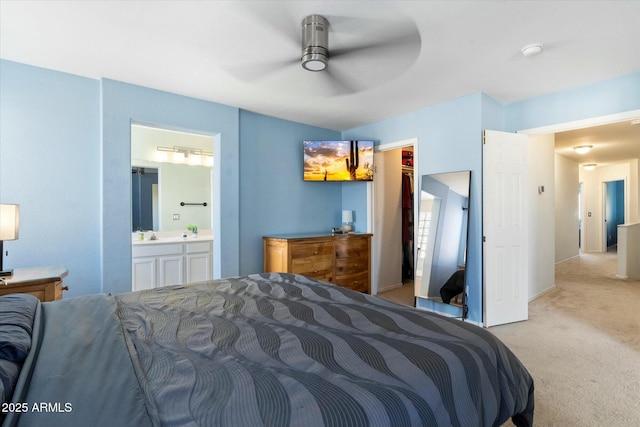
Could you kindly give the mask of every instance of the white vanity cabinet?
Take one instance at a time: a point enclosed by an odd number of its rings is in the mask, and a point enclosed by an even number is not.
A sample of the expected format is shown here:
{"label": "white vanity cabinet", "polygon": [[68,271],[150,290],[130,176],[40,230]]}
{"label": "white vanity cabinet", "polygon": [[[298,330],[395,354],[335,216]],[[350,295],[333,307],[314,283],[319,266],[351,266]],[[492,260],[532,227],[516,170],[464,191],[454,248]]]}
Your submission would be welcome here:
{"label": "white vanity cabinet", "polygon": [[187,283],[201,281],[209,280],[213,277],[212,270],[212,242],[191,242],[186,244],[185,251],[185,270],[186,276],[185,278]]}
{"label": "white vanity cabinet", "polygon": [[210,280],[213,276],[212,267],[212,240],[196,241],[165,242],[160,241],[147,241],[140,243],[134,243],[132,247],[132,290],[135,291],[169,285],[180,284],[198,281]]}

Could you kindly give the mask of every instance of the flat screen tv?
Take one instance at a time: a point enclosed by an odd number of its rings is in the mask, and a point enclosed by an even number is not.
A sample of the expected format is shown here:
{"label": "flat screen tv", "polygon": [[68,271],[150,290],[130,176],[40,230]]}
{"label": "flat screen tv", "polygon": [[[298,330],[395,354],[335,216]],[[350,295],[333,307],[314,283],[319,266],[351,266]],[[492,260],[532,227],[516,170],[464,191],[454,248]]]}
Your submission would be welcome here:
{"label": "flat screen tv", "polygon": [[318,141],[304,141],[304,181],[373,181],[373,141]]}

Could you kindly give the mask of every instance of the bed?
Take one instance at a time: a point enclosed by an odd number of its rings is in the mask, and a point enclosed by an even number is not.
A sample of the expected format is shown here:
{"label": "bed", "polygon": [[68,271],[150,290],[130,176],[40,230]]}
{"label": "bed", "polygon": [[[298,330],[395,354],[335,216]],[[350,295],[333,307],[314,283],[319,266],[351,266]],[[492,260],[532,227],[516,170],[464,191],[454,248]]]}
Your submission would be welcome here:
{"label": "bed", "polygon": [[0,367],[3,427],[16,426],[369,426],[499,426],[511,419],[516,426],[533,426],[533,379],[512,352],[488,331],[467,323],[403,306],[298,275],[266,273],[161,288],[118,295],[91,295],[42,304],[31,295],[10,295],[0,298]]}

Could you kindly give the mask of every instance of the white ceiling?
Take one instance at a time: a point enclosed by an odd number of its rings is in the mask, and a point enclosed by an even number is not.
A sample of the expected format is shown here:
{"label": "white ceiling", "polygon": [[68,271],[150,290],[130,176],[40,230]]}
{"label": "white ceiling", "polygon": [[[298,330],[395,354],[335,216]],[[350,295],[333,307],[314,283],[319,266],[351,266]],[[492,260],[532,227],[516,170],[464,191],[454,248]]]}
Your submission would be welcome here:
{"label": "white ceiling", "polygon": [[[632,121],[629,120],[603,125],[563,132],[555,133],[555,144],[556,152],[577,162],[582,165],[593,163],[602,166],[613,164],[632,158],[640,159],[640,120],[636,119]],[[593,145],[592,150],[585,154],[577,154],[572,148],[580,145]]]}
{"label": "white ceiling", "polygon": [[[276,117],[342,131],[481,91],[504,104],[640,71],[640,1],[176,1],[22,1],[0,0],[0,56],[5,59],[98,79],[103,77],[225,104]],[[368,43],[378,44],[401,33],[405,42],[383,52],[371,48],[335,57],[329,63],[329,72],[312,73],[299,67],[302,18],[311,14],[321,14],[330,21],[329,46],[330,52]],[[525,59],[519,50],[529,43],[543,43],[543,54]]]}

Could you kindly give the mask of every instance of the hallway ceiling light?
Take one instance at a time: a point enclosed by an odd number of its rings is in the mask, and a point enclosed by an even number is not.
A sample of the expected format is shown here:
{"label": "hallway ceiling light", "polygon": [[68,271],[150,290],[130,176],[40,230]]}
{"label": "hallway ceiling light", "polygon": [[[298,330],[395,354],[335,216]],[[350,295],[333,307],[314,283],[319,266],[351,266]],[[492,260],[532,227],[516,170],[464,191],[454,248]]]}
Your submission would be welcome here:
{"label": "hallway ceiling light", "polygon": [[596,168],[597,164],[593,163],[591,164],[587,164],[583,165],[583,169],[588,171],[593,170]]}
{"label": "hallway ceiling light", "polygon": [[523,47],[521,50],[522,54],[526,57],[529,57],[534,56],[541,53],[543,48],[543,45],[539,43],[535,43]]}
{"label": "hallway ceiling light", "polygon": [[574,146],[573,149],[576,153],[581,154],[585,154],[590,151],[593,147],[593,145],[581,145],[579,146]]}

